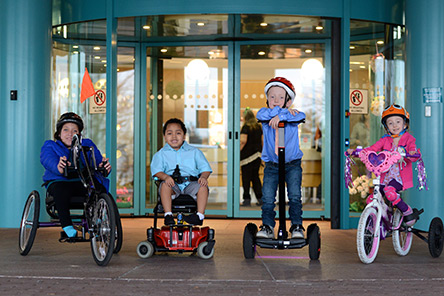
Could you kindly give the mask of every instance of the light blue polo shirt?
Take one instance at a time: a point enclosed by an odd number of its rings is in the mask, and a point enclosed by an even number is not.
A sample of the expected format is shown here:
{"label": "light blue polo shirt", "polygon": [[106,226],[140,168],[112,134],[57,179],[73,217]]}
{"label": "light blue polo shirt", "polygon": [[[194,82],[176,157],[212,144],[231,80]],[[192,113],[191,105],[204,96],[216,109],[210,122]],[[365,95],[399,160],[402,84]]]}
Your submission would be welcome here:
{"label": "light blue polo shirt", "polygon": [[[167,144],[154,155],[150,166],[152,177],[159,172],[162,172],[168,175],[172,175],[178,163],[181,176],[198,176],[204,172],[212,172],[211,166],[201,151],[197,148],[190,145],[185,141],[177,151]],[[190,183],[185,181],[183,184],[178,184],[179,188],[182,190]]]}

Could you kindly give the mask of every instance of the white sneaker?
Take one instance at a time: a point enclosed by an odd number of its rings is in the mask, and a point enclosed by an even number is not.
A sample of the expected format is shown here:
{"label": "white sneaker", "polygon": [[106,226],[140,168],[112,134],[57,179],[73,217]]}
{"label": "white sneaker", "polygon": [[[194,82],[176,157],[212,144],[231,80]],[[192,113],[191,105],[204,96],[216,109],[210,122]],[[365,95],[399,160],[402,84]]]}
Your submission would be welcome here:
{"label": "white sneaker", "polygon": [[257,238],[274,238],[274,229],[267,225],[262,225],[256,235]]}
{"label": "white sneaker", "polygon": [[304,230],[305,230],[302,225],[299,224],[295,224],[291,226],[290,230],[289,230],[291,234],[291,238],[304,238]]}

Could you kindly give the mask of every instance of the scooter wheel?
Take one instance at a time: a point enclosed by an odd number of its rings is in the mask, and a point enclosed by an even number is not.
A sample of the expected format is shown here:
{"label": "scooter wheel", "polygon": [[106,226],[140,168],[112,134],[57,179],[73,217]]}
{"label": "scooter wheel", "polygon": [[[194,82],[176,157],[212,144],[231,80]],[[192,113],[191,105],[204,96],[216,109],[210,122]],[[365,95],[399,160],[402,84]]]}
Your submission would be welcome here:
{"label": "scooter wheel", "polygon": [[254,259],[255,255],[256,246],[255,245],[255,240],[258,229],[256,225],[257,224],[250,223],[248,224],[247,224],[244,230],[243,241],[243,245],[244,257],[247,259]]}
{"label": "scooter wheel", "polygon": [[143,241],[139,243],[137,247],[137,253],[139,256],[140,257],[144,259],[151,257],[154,253],[154,247],[151,242],[145,241]]}
{"label": "scooter wheel", "polygon": [[443,230],[444,230],[442,221],[440,218],[436,217],[430,223],[428,238],[428,243],[429,251],[432,257],[436,258],[440,256],[442,252],[444,240],[443,234],[444,236]]}
{"label": "scooter wheel", "polygon": [[311,260],[318,260],[320,255],[321,243],[321,238],[320,231],[319,227],[315,224],[310,224],[307,230],[309,249],[309,256]]}
{"label": "scooter wheel", "polygon": [[213,247],[210,252],[207,247],[208,243],[207,241],[200,243],[198,247],[197,252],[198,256],[203,259],[209,259],[213,257],[214,253],[214,247]]}

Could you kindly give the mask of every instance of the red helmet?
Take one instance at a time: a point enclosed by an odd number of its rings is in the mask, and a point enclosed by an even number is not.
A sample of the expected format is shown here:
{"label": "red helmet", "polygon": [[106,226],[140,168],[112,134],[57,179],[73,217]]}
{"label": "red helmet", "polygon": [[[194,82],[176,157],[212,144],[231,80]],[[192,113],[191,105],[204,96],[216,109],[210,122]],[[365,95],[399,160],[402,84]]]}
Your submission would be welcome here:
{"label": "red helmet", "polygon": [[383,126],[387,129],[386,125],[386,121],[389,117],[394,116],[399,116],[403,118],[405,121],[408,128],[409,124],[409,119],[410,117],[408,112],[401,106],[394,104],[385,108],[382,114],[381,122]]}
{"label": "red helmet", "polygon": [[267,105],[268,103],[268,92],[270,88],[274,86],[278,86],[284,88],[290,99],[286,100],[284,106],[286,106],[288,101],[291,101],[290,106],[294,100],[296,94],[295,89],[293,85],[290,81],[283,77],[276,77],[271,79],[270,79],[265,86],[265,93],[267,97]]}

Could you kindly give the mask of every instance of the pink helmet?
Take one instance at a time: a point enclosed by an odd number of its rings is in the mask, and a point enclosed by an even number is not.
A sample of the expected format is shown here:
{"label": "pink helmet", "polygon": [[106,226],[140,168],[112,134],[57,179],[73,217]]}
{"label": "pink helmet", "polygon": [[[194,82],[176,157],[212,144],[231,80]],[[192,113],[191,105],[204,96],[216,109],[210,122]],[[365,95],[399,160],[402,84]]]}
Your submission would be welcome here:
{"label": "pink helmet", "polygon": [[283,77],[276,77],[271,79],[270,79],[265,86],[264,90],[267,97],[267,106],[268,104],[268,91],[271,87],[276,86],[278,86],[284,88],[289,97],[289,100],[288,97],[286,101],[284,105],[285,107],[290,100],[290,106],[293,102],[296,94],[295,89],[293,85],[290,81]]}

